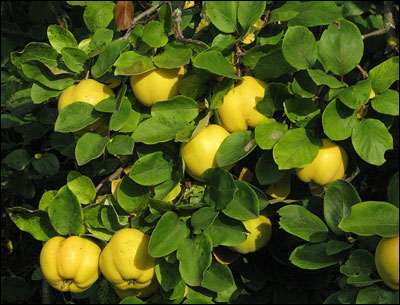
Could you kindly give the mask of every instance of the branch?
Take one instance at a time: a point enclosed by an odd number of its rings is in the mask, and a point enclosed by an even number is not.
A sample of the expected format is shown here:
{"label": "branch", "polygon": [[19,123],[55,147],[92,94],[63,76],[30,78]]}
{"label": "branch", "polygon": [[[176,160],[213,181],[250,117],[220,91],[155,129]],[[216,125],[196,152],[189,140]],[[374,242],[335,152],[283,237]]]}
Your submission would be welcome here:
{"label": "branch", "polygon": [[362,73],[363,79],[367,79],[368,77],[368,73],[360,66],[362,65],[357,65],[357,67],[360,71]]}
{"label": "branch", "polygon": [[122,173],[125,167],[121,166],[119,168],[110,175],[105,178],[95,187],[96,193],[98,193],[100,189],[101,189],[106,182],[111,182],[111,181],[119,178]]}
{"label": "branch", "polygon": [[154,12],[160,7],[164,4],[169,2],[171,1],[160,1],[160,2],[153,6],[148,9],[140,14],[135,18],[132,21],[127,31],[124,35],[117,40],[127,40],[129,37],[135,25],[143,18],[148,16]]}
{"label": "branch", "polygon": [[385,24],[384,28],[379,29],[370,33],[368,33],[364,35],[362,35],[362,38],[365,39],[371,37],[385,34],[389,33],[390,38],[391,37],[395,37],[395,32],[394,34],[395,27],[395,23],[392,10],[393,6],[393,1],[385,1],[384,4],[384,24]]}
{"label": "branch", "polygon": [[183,35],[181,25],[182,18],[182,14],[184,2],[183,1],[179,8],[177,8],[173,14],[176,25],[176,27],[172,21],[172,25],[174,32],[174,36],[177,40],[182,42],[186,44],[187,43],[189,43],[201,46],[207,47],[207,46],[204,42],[196,40],[185,38]]}

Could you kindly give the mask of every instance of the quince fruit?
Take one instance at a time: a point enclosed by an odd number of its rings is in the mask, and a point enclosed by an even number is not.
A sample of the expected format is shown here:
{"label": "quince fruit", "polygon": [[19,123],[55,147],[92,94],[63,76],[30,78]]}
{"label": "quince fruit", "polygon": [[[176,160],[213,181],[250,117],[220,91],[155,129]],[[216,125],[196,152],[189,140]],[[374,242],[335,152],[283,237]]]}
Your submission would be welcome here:
{"label": "quince fruit", "polygon": [[[110,87],[92,79],[88,79],[80,82],[79,84],[68,87],[62,94],[59,99],[58,104],[58,111],[61,112],[66,106],[71,104],[75,102],[85,102],[90,104],[94,106],[99,102],[109,97],[114,95],[114,93]],[[89,131],[99,132],[100,133],[106,131],[106,124],[105,120],[101,118],[92,124],[76,132],[76,134],[81,135]]]}
{"label": "quince fruit", "polygon": [[242,81],[238,82],[233,89],[226,94],[223,101],[223,105],[217,108],[222,125],[227,131],[231,132],[239,130],[247,130],[249,126],[254,128],[260,124],[266,117],[256,109],[256,104],[264,98],[266,83],[251,76],[244,76]]}
{"label": "quince fruit", "polygon": [[316,157],[312,162],[312,163],[303,168],[296,168],[295,170],[298,177],[301,181],[306,182],[310,182],[312,181],[320,185],[327,185],[334,181],[343,177],[345,173],[347,167],[348,161],[348,157],[346,151],[341,147],[334,143],[328,139],[322,139],[322,146],[320,146],[319,151]]}
{"label": "quince fruit", "polygon": [[65,292],[68,291],[76,293],[82,292],[86,290],[97,280],[100,275],[99,260],[101,249],[95,242],[85,237],[71,236],[67,238],[60,236],[55,236],[48,240],[43,247],[40,254],[40,265],[44,276],[51,286],[58,290]]}
{"label": "quince fruit", "polygon": [[385,237],[380,240],[376,249],[375,256],[375,261],[377,270],[379,275],[386,285],[391,288],[395,290],[399,290],[399,236],[394,237],[390,238]]}
{"label": "quince fruit", "polygon": [[[220,126],[215,124],[211,124],[203,129],[188,142],[181,145],[180,151],[185,163],[185,169],[188,174],[196,180],[203,182],[205,181],[201,176],[207,169],[217,167],[216,160],[216,154],[221,144],[230,133]],[[229,170],[233,165],[224,168]]]}
{"label": "quince fruit", "polygon": [[113,285],[120,290],[135,289],[140,289],[150,286],[154,273],[154,259],[148,253],[149,236],[134,228],[125,228],[116,232],[101,253],[99,261],[100,269],[105,278]]}
{"label": "quince fruit", "polygon": [[271,222],[269,218],[263,215],[259,215],[259,217],[254,219],[243,221],[244,226],[249,233],[247,233],[247,239],[242,243],[236,246],[230,247],[230,249],[237,252],[242,254],[246,254],[250,252],[254,252],[267,245],[271,237],[272,231],[272,226]]}
{"label": "quince fruit", "polygon": [[176,69],[163,69],[159,68],[137,75],[132,75],[130,78],[130,83],[134,94],[140,103],[148,107],[150,107],[157,102],[171,99],[178,94],[178,86],[184,74],[185,70],[183,66]]}

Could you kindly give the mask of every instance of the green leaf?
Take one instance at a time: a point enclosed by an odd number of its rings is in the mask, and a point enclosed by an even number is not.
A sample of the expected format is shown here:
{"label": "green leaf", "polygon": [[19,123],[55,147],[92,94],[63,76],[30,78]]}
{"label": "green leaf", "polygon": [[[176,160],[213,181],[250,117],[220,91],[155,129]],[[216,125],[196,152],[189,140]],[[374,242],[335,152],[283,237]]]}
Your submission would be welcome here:
{"label": "green leaf", "polygon": [[67,180],[67,185],[70,190],[76,197],[81,204],[88,204],[96,198],[96,192],[95,187],[92,181],[89,177],[82,175],[76,171],[72,171],[68,173]]}
{"label": "green leaf", "polygon": [[255,138],[257,145],[264,150],[268,150],[272,149],[275,144],[281,139],[288,129],[287,125],[278,122],[272,118],[265,118],[255,129]]}
{"label": "green leaf", "polygon": [[19,229],[32,235],[36,239],[42,241],[46,241],[52,237],[58,235],[58,234],[53,228],[50,222],[47,212],[40,210],[33,211],[22,207],[14,207],[8,209],[8,213],[11,219]]}
{"label": "green leaf", "polygon": [[279,170],[278,166],[275,162],[273,158],[272,151],[264,151],[263,153],[256,163],[256,167],[255,171],[258,182],[262,185],[266,185],[271,184],[280,180],[287,174],[287,170]]}
{"label": "green leaf", "polygon": [[205,198],[207,202],[218,210],[223,210],[230,201],[234,198],[234,194],[237,188],[235,185],[234,180],[231,174],[227,171],[223,169],[219,168],[210,168],[203,173],[203,177],[208,185],[206,189]]}
{"label": "green leaf", "polygon": [[203,233],[196,236],[192,239],[188,238],[185,239],[180,242],[177,251],[177,258],[179,261],[179,270],[181,275],[183,279],[188,285],[193,286],[199,286],[203,279],[203,275],[206,270],[210,265],[212,261],[212,254],[211,254],[213,246],[211,240],[206,234]]}
{"label": "green leaf", "polygon": [[87,132],[82,136],[78,139],[75,150],[75,155],[78,165],[81,166],[101,156],[104,152],[105,148],[109,141],[109,140],[105,138],[98,134]]}
{"label": "green leaf", "polygon": [[152,59],[148,56],[140,54],[134,51],[127,51],[119,56],[119,58],[115,61],[114,65],[116,68],[115,75],[135,75],[144,73],[152,70],[156,68],[153,64]]}
{"label": "green leaf", "polygon": [[153,61],[156,66],[160,68],[169,69],[180,68],[180,67],[188,64],[191,58],[192,54],[192,50],[187,46],[182,43],[177,41],[174,41],[164,47],[164,52],[160,54],[153,57]]}
{"label": "green leaf", "polygon": [[68,105],[58,114],[54,129],[56,132],[60,132],[64,133],[73,132],[80,130],[89,125],[95,122],[99,119],[101,114],[95,111],[93,105],[85,102],[75,102]]}
{"label": "green leaf", "polygon": [[174,161],[171,156],[161,151],[156,151],[158,152],[151,153],[139,158],[133,165],[131,170],[128,176],[134,181],[142,185],[148,185],[146,186],[156,185],[165,181],[171,177],[173,169]]}
{"label": "green leaf", "polygon": [[397,291],[390,290],[386,289],[382,286],[373,285],[375,286],[368,287],[361,289],[357,295],[356,304],[394,304],[398,303],[399,296]]}
{"label": "green leaf", "polygon": [[344,265],[340,266],[340,272],[348,277],[358,277],[358,276],[374,274],[376,272],[375,259],[373,255],[368,251],[364,249],[357,249],[350,254],[349,258]]}
{"label": "green leaf", "polygon": [[289,72],[291,72],[295,69],[289,65],[290,64],[286,61],[282,52],[282,48],[281,44],[278,44],[270,51],[260,58],[260,59],[252,69],[256,78],[261,79],[270,79],[277,78]]}
{"label": "green leaf", "polygon": [[106,46],[103,52],[99,56],[95,64],[91,68],[91,72],[94,78],[99,78],[105,74],[114,64],[117,59],[124,50],[129,47],[129,41],[125,40],[114,40]]}
{"label": "green leaf", "polygon": [[387,90],[396,80],[399,80],[399,55],[394,57],[390,58],[375,67],[369,71],[369,78],[371,81],[372,88],[376,94],[380,94]]}
{"label": "green leaf", "polygon": [[318,44],[319,55],[325,67],[336,75],[341,76],[345,75],[356,67],[359,63],[363,55],[364,47],[363,39],[359,30],[352,22],[343,19],[339,19],[337,23],[333,23],[329,25],[328,29],[324,31]]}
{"label": "green leaf", "polygon": [[154,257],[162,257],[167,255],[173,252],[178,249],[179,245],[187,238],[189,234],[189,230],[186,222],[179,218],[179,216],[175,212],[169,211],[164,213],[158,222],[150,238],[149,245],[149,254]]}
{"label": "green leaf", "polygon": [[308,74],[317,85],[326,85],[331,88],[340,88],[348,86],[345,83],[341,82],[334,77],[334,76],[326,74],[324,71],[317,69],[307,69]]}
{"label": "green leaf", "polygon": [[3,163],[12,168],[18,171],[22,171],[23,170],[31,163],[32,159],[32,158],[29,154],[25,149],[16,149],[8,154],[3,158],[2,163]]}
{"label": "green leaf", "polygon": [[245,220],[254,219],[259,216],[259,206],[258,197],[254,190],[250,187],[248,183],[239,180],[235,180],[234,182],[237,189],[234,194],[233,199],[227,204],[225,209],[221,210],[224,214],[234,219],[241,220]]}
{"label": "green leaf", "polygon": [[193,232],[194,234],[198,234],[210,227],[219,213],[218,211],[213,208],[209,207],[202,207],[192,214],[191,220],[191,224],[193,228]]}
{"label": "green leaf", "polygon": [[273,156],[275,161],[278,165],[280,170],[286,169],[297,168],[302,168],[309,164],[314,160],[318,153],[319,149],[319,140],[312,138],[304,128],[290,129],[279,141],[273,148]]}
{"label": "green leaf", "polygon": [[378,95],[371,101],[372,108],[376,111],[380,113],[395,116],[399,116],[399,92],[394,90],[389,89]]}
{"label": "green leaf", "polygon": [[399,207],[399,172],[397,171],[390,179],[387,190],[388,196],[388,201],[393,204],[397,207]]}
{"label": "green leaf", "polygon": [[359,81],[356,84],[344,89],[339,92],[339,98],[343,104],[347,106],[352,109],[357,109],[368,102],[371,92],[371,83],[369,79]]}
{"label": "green leaf", "polygon": [[[93,57],[101,53],[108,44],[112,41],[114,34],[113,30],[103,28],[97,29],[91,38],[87,47],[83,48],[83,50],[87,53],[89,57]],[[79,47],[81,48],[80,44]]]}
{"label": "green leaf", "polygon": [[60,165],[58,159],[56,155],[51,153],[44,153],[40,158],[32,160],[32,165],[36,171],[40,174],[47,175],[54,175],[59,171],[60,167]]}
{"label": "green leaf", "polygon": [[226,246],[235,246],[245,241],[247,237],[245,228],[242,221],[236,220],[224,215],[225,214],[220,213],[217,218],[215,218],[211,226],[207,228],[204,232],[211,238],[213,247],[216,247],[221,245]]}
{"label": "green leaf", "polygon": [[130,136],[126,135],[115,135],[107,145],[107,151],[111,154],[115,156],[126,155],[130,155],[133,153],[134,143],[133,139]]}
{"label": "green leaf", "polygon": [[291,65],[296,68],[301,70],[304,69],[312,68],[316,61],[318,52],[316,41],[314,36],[312,32],[303,26],[294,26],[288,28],[284,37],[282,45],[282,51],[286,61]]}
{"label": "green leaf", "polygon": [[120,105],[118,110],[117,104],[117,100],[116,102],[114,110],[112,115],[110,119],[110,130],[118,131],[122,129],[129,120],[132,110],[132,106],[130,100],[126,97],[124,96],[121,101],[119,105]]}
{"label": "green leaf", "polygon": [[72,78],[66,77],[62,77],[54,75],[48,68],[41,63],[37,61],[30,61],[25,63],[21,66],[24,74],[29,78],[38,82],[51,89],[62,90],[73,85],[74,81]]}
{"label": "green leaf", "polygon": [[157,21],[150,21],[150,22],[146,24],[143,30],[142,36],[142,40],[150,46],[154,48],[159,48],[165,46],[168,42],[168,38],[165,32],[164,26],[159,22]]}
{"label": "green leaf", "polygon": [[283,5],[278,8],[272,10],[270,14],[270,16],[268,20],[268,24],[274,23],[280,21],[287,21],[294,18],[299,14],[298,9],[300,3],[297,1],[290,1],[283,4]]}
{"label": "green leaf", "polygon": [[291,89],[294,94],[299,96],[303,98],[311,98],[317,95],[318,91],[318,87],[317,86],[305,70],[301,70],[296,73],[292,83],[291,85]]}
{"label": "green leaf", "polygon": [[326,222],[331,230],[337,235],[344,235],[344,233],[338,226],[341,220],[347,218],[350,214],[351,208],[353,205],[361,202],[361,199],[353,185],[346,181],[338,179],[331,183],[326,191],[324,198],[324,203],[323,207],[324,211],[324,217]]}
{"label": "green leaf", "polygon": [[322,242],[324,243],[310,244],[308,243],[297,247],[291,254],[289,260],[296,266],[303,269],[315,270],[328,267],[339,263],[340,256],[336,255],[332,255],[330,256],[326,254],[327,242]]}
{"label": "green leaf", "polygon": [[239,1],[237,5],[238,5],[237,12],[237,16],[239,23],[241,26],[243,31],[242,34],[245,34],[249,30],[251,26],[255,24],[262,15],[264,13],[266,6],[266,1]]}
{"label": "green leaf", "polygon": [[146,207],[148,203],[150,196],[150,190],[148,187],[139,185],[127,176],[125,176],[120,183],[117,188],[117,194],[118,202],[124,211],[130,214],[133,213],[137,213],[143,211]]}
{"label": "green leaf", "polygon": [[216,155],[216,161],[218,166],[221,167],[227,166],[233,164],[242,159],[252,152],[256,145],[253,132],[245,130],[247,131],[236,131],[232,132],[229,136],[224,139],[219,148]]}
{"label": "green leaf", "polygon": [[390,203],[379,201],[365,201],[352,206],[350,216],[344,219],[339,223],[338,227],[346,232],[351,232],[363,236],[379,235],[385,237],[393,237],[399,235],[399,209]]}
{"label": "green leaf", "polygon": [[211,1],[206,3],[206,10],[207,14],[216,28],[225,33],[230,33],[237,32],[237,9],[238,3],[235,1]]}
{"label": "green leaf", "polygon": [[234,88],[234,80],[230,78],[224,78],[221,83],[217,84],[213,89],[212,94],[210,101],[210,109],[216,109],[221,106],[222,106],[224,98],[225,95]]}
{"label": "green leaf", "polygon": [[2,296],[1,295],[3,302],[15,303],[25,301],[28,302],[32,298],[37,291],[33,286],[31,281],[27,282],[23,277],[13,275],[11,276],[1,276],[1,286],[3,287]]}
{"label": "green leaf", "polygon": [[99,29],[106,28],[114,18],[114,12],[115,4],[111,1],[89,1],[84,11],[83,16],[84,21],[87,27],[91,32],[95,32]]}
{"label": "green leaf", "polygon": [[284,103],[284,109],[286,114],[290,121],[294,123],[300,127],[305,127],[315,118],[320,114],[320,110],[314,101],[310,99],[294,98],[288,98]]}
{"label": "green leaf", "polygon": [[12,52],[10,55],[11,62],[20,70],[22,64],[29,61],[36,60],[43,63],[44,65],[52,67],[57,67],[58,65],[57,61],[58,55],[57,51],[55,50],[49,45],[45,43],[31,42],[26,45],[23,51],[19,52]]}
{"label": "green leaf", "polygon": [[209,290],[216,292],[221,292],[231,287],[235,284],[233,276],[231,271],[229,267],[225,264],[221,264],[213,260],[210,266],[205,272],[203,279],[201,283],[201,286]]}
{"label": "green leaf", "polygon": [[352,246],[352,245],[346,242],[334,240],[329,240],[327,245],[326,252],[328,255],[332,255],[337,254],[343,251],[350,249]]}
{"label": "green leaf", "polygon": [[79,235],[84,231],[83,222],[83,214],[82,207],[79,202],[77,198],[69,189],[66,185],[61,187],[57,194],[53,199],[50,204],[48,208],[48,214],[52,225],[59,235]]}
{"label": "green leaf", "polygon": [[84,70],[85,69],[85,65],[86,63],[89,58],[87,54],[83,51],[77,48],[66,47],[61,50],[61,53],[66,66],[72,71],[74,72],[78,72],[78,73]]}
{"label": "green leaf", "polygon": [[325,109],[322,115],[322,123],[325,134],[332,140],[338,141],[347,139],[347,138],[351,137],[352,130],[357,123],[357,111],[354,110],[346,106],[338,100],[334,99],[328,105]]}
{"label": "green leaf", "polygon": [[353,129],[352,136],[352,143],[357,154],[365,161],[371,164],[379,166],[383,164],[386,160],[384,156],[386,150],[393,149],[393,138],[382,121],[375,119],[364,119],[362,120],[357,122],[357,123]]}
{"label": "green leaf", "polygon": [[31,88],[30,93],[33,103],[38,104],[36,103],[41,103],[48,100],[53,97],[56,97],[62,92],[58,90],[52,90],[41,85],[37,83],[33,83]]}
{"label": "green leaf", "polygon": [[289,26],[301,25],[307,27],[312,27],[320,25],[326,25],[337,20],[342,17],[342,8],[336,5],[335,1],[307,1],[299,3],[295,10],[299,13],[295,17],[290,19],[288,23]]}
{"label": "green leaf", "polygon": [[173,263],[169,263],[163,258],[159,258],[161,259],[155,259],[155,272],[157,279],[161,286],[164,291],[169,291],[178,286],[181,280],[182,280],[180,275],[179,272],[179,264],[177,260]]}
{"label": "green leaf", "polygon": [[324,223],[320,218],[303,207],[298,205],[287,205],[287,206],[280,208],[278,212],[280,216],[279,224],[282,229],[291,234],[301,238],[309,242],[316,243],[322,242],[327,240],[329,231],[327,227]]}
{"label": "green leaf", "polygon": [[77,48],[78,46],[76,39],[70,31],[58,25],[53,24],[55,25],[49,25],[47,29],[47,35],[50,43],[53,48],[59,53],[61,53],[61,50],[66,47]]}
{"label": "green leaf", "polygon": [[[206,51],[199,54],[193,58],[193,63],[194,67],[206,70],[217,75],[223,76],[234,79],[242,79],[236,75],[234,71],[233,65],[227,61],[224,57],[221,52],[217,51]],[[221,1],[216,3],[222,3]]]}
{"label": "green leaf", "polygon": [[47,211],[48,207],[50,203],[53,199],[56,196],[57,192],[56,190],[52,190],[44,192],[39,202],[39,209],[45,211]]}
{"label": "green leaf", "polygon": [[199,113],[199,106],[196,101],[191,98],[186,97],[181,95],[178,95],[169,100],[165,101],[157,102],[151,109],[151,113],[153,118],[160,118],[165,120],[169,120],[176,117],[177,118],[182,119],[189,123],[197,117]]}

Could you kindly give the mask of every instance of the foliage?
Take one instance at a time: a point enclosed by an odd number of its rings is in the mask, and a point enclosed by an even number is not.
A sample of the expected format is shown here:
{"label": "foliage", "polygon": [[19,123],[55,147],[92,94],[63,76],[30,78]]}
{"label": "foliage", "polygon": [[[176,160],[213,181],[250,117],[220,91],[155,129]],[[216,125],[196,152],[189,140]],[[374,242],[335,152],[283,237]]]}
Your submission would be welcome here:
{"label": "foliage", "polygon": [[[155,275],[161,287],[158,294],[149,298],[127,297],[121,303],[139,304],[144,303],[398,303],[398,292],[386,287],[375,270],[374,252],[380,238],[399,235],[398,155],[399,151],[399,72],[397,7],[393,2],[363,1],[174,1],[134,2],[134,6],[108,1],[42,1],[20,2],[2,1],[1,97],[2,173],[2,302],[37,302],[116,303],[120,300],[103,276],[88,290],[79,294],[61,293],[48,286],[39,267],[39,255],[42,243],[57,235],[89,236],[103,248],[117,230],[128,226],[150,235],[149,254],[155,258]],[[217,110],[226,94],[243,75],[251,75],[268,83],[263,97],[256,109],[268,118],[255,128],[232,132],[220,146],[216,159],[218,166],[203,173],[205,183],[197,182],[186,174],[179,148],[210,123],[220,124]],[[311,163],[317,154],[321,138],[328,138],[342,146],[348,153],[349,163],[345,177],[325,186],[302,183],[294,174],[294,169]],[[148,108],[138,102],[129,85],[129,77],[159,68],[172,69],[185,66],[185,76],[179,86],[179,95]],[[271,219],[273,227],[270,243],[256,252],[239,256],[230,264],[222,264],[215,258],[217,251],[243,243],[246,231],[242,221],[257,218],[261,212]],[[84,103],[71,104],[58,114],[57,101],[62,92],[77,81],[90,77],[106,84],[116,83],[115,94],[94,106]],[[281,181],[291,174],[289,197],[276,199],[266,193],[268,187]],[[73,133],[103,118],[109,128],[103,133]],[[390,10],[395,22],[392,28],[385,28],[384,13]],[[179,195],[171,200],[163,200],[178,185],[182,186]],[[111,184],[121,178],[114,192]],[[222,168],[235,164],[230,171]]]}

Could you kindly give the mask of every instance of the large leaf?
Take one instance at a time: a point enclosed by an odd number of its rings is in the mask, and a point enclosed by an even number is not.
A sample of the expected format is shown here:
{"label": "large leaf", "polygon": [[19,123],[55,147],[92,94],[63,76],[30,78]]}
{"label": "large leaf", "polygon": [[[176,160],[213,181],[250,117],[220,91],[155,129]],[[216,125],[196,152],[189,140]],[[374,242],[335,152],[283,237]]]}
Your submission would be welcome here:
{"label": "large leaf", "polygon": [[206,3],[207,14],[211,20],[212,23],[221,31],[225,33],[232,33],[237,31],[237,7],[238,5],[236,1],[210,1]]}
{"label": "large leaf", "polygon": [[383,164],[386,160],[384,156],[386,151],[393,148],[393,138],[387,129],[383,122],[377,119],[365,119],[357,121],[357,123],[353,129],[352,136],[352,142],[355,150],[360,157],[365,161],[371,164],[379,166]]}
{"label": "large leaf", "polygon": [[337,235],[343,235],[344,233],[340,228],[339,230],[338,225],[342,219],[346,218],[350,215],[351,207],[356,204],[362,201],[354,187],[350,183],[343,180],[338,179],[331,183],[326,191],[324,198],[324,217],[326,222],[331,230]]}
{"label": "large leaf", "polygon": [[83,16],[84,21],[87,27],[91,32],[95,32],[99,29],[106,28],[114,18],[114,12],[115,4],[111,1],[88,1],[87,5],[84,11]]}
{"label": "large leaf", "polygon": [[284,37],[282,47],[282,51],[285,58],[287,62],[297,69],[305,69],[312,68],[317,58],[318,51],[316,41],[313,33],[304,26],[294,26],[288,28]]}
{"label": "large leaf", "polygon": [[312,138],[304,128],[296,128],[288,131],[279,141],[273,148],[273,156],[275,161],[278,165],[280,170],[286,169],[297,168],[302,168],[311,163],[317,155],[319,150],[319,140]]}
{"label": "large leaf", "polygon": [[291,234],[313,243],[318,243],[327,240],[329,231],[327,227],[321,219],[317,216],[303,207],[298,205],[288,205],[278,210],[280,217],[279,224],[282,229]]}
{"label": "large leaf", "polygon": [[61,53],[61,50],[66,47],[77,48],[78,46],[76,39],[70,31],[60,26],[53,24],[55,25],[50,25],[47,29],[47,35],[50,43],[53,48],[59,53]]}
{"label": "large leaf", "polygon": [[347,139],[347,138],[351,137],[353,127],[357,124],[357,111],[346,106],[338,100],[334,99],[328,105],[325,109],[322,115],[322,123],[325,134],[332,140],[338,141]]}
{"label": "large leaf", "polygon": [[[206,70],[217,75],[223,76],[235,79],[241,79],[235,74],[234,70],[233,65],[228,62],[224,57],[220,51],[206,51],[199,54],[193,58],[193,63],[194,67]],[[211,3],[213,2],[208,2]],[[216,2],[219,3],[221,2]]]}
{"label": "large leaf", "polygon": [[336,75],[341,76],[345,75],[356,67],[359,63],[363,55],[364,45],[362,37],[360,32],[356,25],[349,21],[340,18],[337,23],[333,23],[329,25],[328,29],[324,31],[318,44],[319,54],[325,66]]}
{"label": "large leaf", "polygon": [[120,183],[117,188],[117,194],[118,202],[124,211],[128,213],[136,213],[140,212],[145,209],[148,203],[150,196],[150,190],[148,187],[139,185],[127,176],[125,176]]}
{"label": "large leaf", "polygon": [[91,67],[91,72],[94,78],[98,78],[104,75],[114,64],[116,60],[125,49],[129,46],[129,42],[126,40],[115,40],[106,46],[103,52],[99,56],[95,64]]}
{"label": "large leaf", "polygon": [[108,144],[108,139],[105,138],[98,134],[88,132],[81,137],[79,139],[76,145],[75,152],[75,156],[79,166],[83,165],[99,157],[103,154],[107,144]]}
{"label": "large leaf", "polygon": [[369,75],[370,81],[371,79],[372,89],[378,94],[382,93],[386,90],[397,80],[399,80],[399,55],[394,57],[390,58],[370,70]]}
{"label": "large leaf", "polygon": [[168,42],[168,38],[166,34],[163,26],[160,22],[156,21],[150,21],[150,22],[146,24],[143,30],[142,36],[142,40],[150,46],[154,48],[159,48],[165,46]]}
{"label": "large leaf", "polygon": [[178,247],[176,256],[179,261],[179,270],[182,277],[187,284],[191,286],[199,286],[203,279],[203,275],[205,271],[210,265],[212,261],[212,250],[213,246],[211,240],[206,234],[203,233],[196,236],[192,239],[191,238],[187,238],[180,242]]}
{"label": "large leaf", "polygon": [[327,255],[326,251],[327,245],[327,241],[322,243],[310,244],[308,243],[297,247],[291,254],[289,260],[296,266],[303,269],[314,270],[323,268],[331,266],[339,263],[340,257],[339,255]]}
{"label": "large leaf", "polygon": [[[326,25],[337,20],[342,17],[342,8],[336,5],[335,1],[306,1],[298,3],[295,0],[293,4],[294,10],[298,13],[292,18],[288,21],[289,26],[302,25],[306,27],[312,27],[320,25]],[[294,6],[296,2],[297,6]]]}
{"label": "large leaf", "polygon": [[160,219],[150,238],[149,245],[149,254],[154,257],[162,257],[167,255],[178,249],[179,244],[188,236],[189,232],[186,222],[179,218],[179,216],[175,212],[169,211],[164,214]]}
{"label": "large leaf", "polygon": [[287,125],[279,122],[272,118],[265,118],[255,129],[255,138],[256,142],[263,150],[267,150],[272,149],[275,144],[281,139],[288,129]]}
{"label": "large leaf", "polygon": [[240,1],[239,0],[238,5],[237,15],[239,23],[243,29],[243,33],[246,33],[252,25],[256,23],[259,18],[261,17],[265,10],[266,5],[266,1]]}
{"label": "large leaf", "polygon": [[393,237],[399,235],[399,209],[390,203],[378,201],[365,201],[352,206],[350,216],[344,219],[339,223],[338,227],[346,232],[352,232],[356,234],[364,236],[379,235],[385,237]]}

